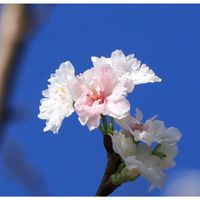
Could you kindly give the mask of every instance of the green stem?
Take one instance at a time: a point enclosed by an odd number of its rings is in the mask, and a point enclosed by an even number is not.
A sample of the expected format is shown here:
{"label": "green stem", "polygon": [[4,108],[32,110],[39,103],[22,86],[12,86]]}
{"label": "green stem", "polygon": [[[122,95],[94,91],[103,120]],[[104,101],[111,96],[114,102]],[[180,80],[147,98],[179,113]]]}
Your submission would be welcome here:
{"label": "green stem", "polygon": [[101,114],[101,116],[103,124],[104,129],[105,133],[104,131],[105,135],[108,131],[108,126],[106,116]]}
{"label": "green stem", "polygon": [[113,117],[110,117],[110,130],[113,131]]}
{"label": "green stem", "polygon": [[98,128],[99,128],[99,129],[102,133],[104,136],[106,134],[104,129],[100,124]]}

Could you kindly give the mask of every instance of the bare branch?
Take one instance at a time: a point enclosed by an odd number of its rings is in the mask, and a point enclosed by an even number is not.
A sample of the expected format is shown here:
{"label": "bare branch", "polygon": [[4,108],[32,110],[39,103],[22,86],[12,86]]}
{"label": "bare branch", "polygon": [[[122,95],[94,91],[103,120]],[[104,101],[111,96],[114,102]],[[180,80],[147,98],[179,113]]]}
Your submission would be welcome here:
{"label": "bare branch", "polygon": [[16,66],[14,65],[19,49],[20,43],[23,39],[26,27],[26,18],[25,5],[20,4],[16,5],[12,5],[11,4],[7,5],[4,5],[1,16],[0,27],[0,122],[2,122],[4,118],[5,112],[5,104],[7,100],[6,98],[8,89],[7,86],[9,81],[10,73],[12,69],[12,68]]}
{"label": "bare branch", "polygon": [[117,170],[121,162],[120,157],[119,155],[115,153],[112,147],[112,141],[110,136],[108,135],[104,135],[104,146],[107,152],[107,163],[103,178],[97,191],[96,196],[107,196],[113,192],[118,186],[113,184],[110,178],[112,174],[114,174]]}

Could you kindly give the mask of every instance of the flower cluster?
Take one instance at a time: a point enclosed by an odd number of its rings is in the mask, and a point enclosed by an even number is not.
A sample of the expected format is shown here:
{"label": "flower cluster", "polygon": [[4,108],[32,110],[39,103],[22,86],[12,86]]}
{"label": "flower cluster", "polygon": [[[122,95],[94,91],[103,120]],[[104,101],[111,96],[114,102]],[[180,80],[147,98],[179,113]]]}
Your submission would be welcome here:
{"label": "flower cluster", "polygon": [[[176,165],[174,159],[178,152],[178,149],[176,143],[181,139],[181,134],[179,130],[173,127],[166,128],[163,122],[159,120],[155,119],[156,117],[151,118],[142,123],[142,119],[143,117],[142,112],[138,109],[136,109],[136,116],[132,118],[129,114],[125,119],[115,121],[123,128],[120,132],[115,131],[112,136],[113,148],[115,152],[119,154],[122,159],[124,163],[124,168],[126,171],[125,175],[128,174],[128,178],[134,178],[140,175],[148,180],[153,183],[148,190],[151,190],[157,187],[160,187],[164,184],[166,177],[164,170],[168,169]],[[112,177],[117,181],[124,181],[124,179],[118,180],[116,175]]]}
{"label": "flower cluster", "polygon": [[[75,75],[75,71],[73,65],[69,61],[62,63],[55,73],[50,76],[48,89],[43,91],[44,98],[41,101],[39,118],[46,120],[45,132],[50,130],[54,133],[58,133],[64,118],[69,116],[75,111],[81,124],[86,125],[91,130],[99,127],[102,133],[110,135],[113,145],[113,149],[121,158],[121,165],[116,174],[112,176],[113,183],[120,184],[129,180],[133,180],[140,174],[152,182],[152,188],[161,186],[164,181],[165,177],[163,170],[167,169],[175,165],[174,158],[177,153],[177,148],[176,143],[180,138],[181,134],[177,129],[173,128],[166,129],[163,122],[155,119],[155,117],[148,120],[142,124],[142,113],[137,108],[135,117],[130,116],[130,104],[126,97],[128,93],[132,92],[136,85],[147,83],[159,82],[162,80],[145,64],[143,64],[132,55],[125,56],[121,50],[117,50],[112,53],[110,58],[102,57],[91,57],[93,67],[78,75]],[[113,129],[113,120],[121,126],[122,130],[118,131]],[[105,116],[111,117],[111,126],[108,127]],[[101,125],[101,118],[103,122],[103,128]]]}
{"label": "flower cluster", "polygon": [[121,119],[127,116],[130,110],[130,105],[126,97],[127,93],[133,91],[134,86],[139,84],[151,82],[157,82],[161,81],[147,65],[143,64],[131,55],[125,56],[122,51],[117,50],[112,53],[111,58],[99,57],[101,58],[92,57],[93,67],[85,72],[75,76],[75,71],[73,65],[68,61],[60,65],[59,69],[56,70],[55,74],[52,74],[49,80],[50,84],[47,90],[43,91],[44,98],[41,101],[39,118],[47,120],[46,126],[44,131],[52,130],[54,133],[58,133],[58,131],[64,118],[70,116],[75,110],[77,113],[80,121],[82,125],[87,125],[90,130],[98,127],[100,122],[100,116],[101,114],[110,116],[117,119]]}

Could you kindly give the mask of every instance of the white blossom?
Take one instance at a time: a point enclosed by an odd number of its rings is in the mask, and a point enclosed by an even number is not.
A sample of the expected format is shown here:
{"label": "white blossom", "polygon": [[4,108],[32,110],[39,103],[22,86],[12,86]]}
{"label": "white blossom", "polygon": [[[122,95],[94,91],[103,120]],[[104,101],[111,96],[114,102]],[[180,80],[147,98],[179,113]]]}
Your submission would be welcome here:
{"label": "white blossom", "polygon": [[134,56],[134,54],[129,54],[131,55],[125,56],[124,53],[120,50],[116,50],[111,54],[111,58],[100,57],[100,58],[93,56],[91,59],[95,67],[110,66],[114,68],[117,74],[120,78],[122,80],[126,82],[126,86],[129,93],[130,92],[134,89],[135,84],[136,85],[147,83],[159,82],[162,80],[157,76],[156,76],[154,72],[145,64],[141,64],[141,61],[137,60]]}
{"label": "white blossom", "polygon": [[165,126],[164,122],[160,120],[155,119],[157,116],[150,118],[143,123],[142,121],[143,115],[141,111],[137,108],[136,111],[136,115],[137,116],[133,117],[129,114],[127,117],[120,119],[115,119],[115,121],[123,128],[121,129],[128,130],[134,137],[135,141],[141,141],[149,145],[150,145],[154,142],[161,143],[174,143],[178,142],[181,136],[181,134],[179,130],[173,127],[167,128]]}
{"label": "white blossom", "polygon": [[128,170],[130,175],[137,175],[139,174],[148,180],[152,183],[150,190],[157,187],[161,187],[163,184],[165,180],[165,176],[160,169],[160,166],[161,160],[159,157],[152,155],[152,149],[148,146],[145,144],[135,144],[131,136],[128,132],[120,131],[122,132],[116,132],[111,136],[113,144],[113,148],[115,152],[119,154],[124,161]]}
{"label": "white blossom", "polygon": [[79,117],[79,121],[80,121],[82,125],[87,125],[90,130],[97,128],[99,125],[101,117],[101,114],[106,115],[112,116],[112,117],[120,119],[124,117],[129,113],[130,109],[130,104],[126,97],[127,93],[126,92],[126,88],[121,80],[120,81],[115,72],[110,66],[103,66],[99,68],[94,67],[77,76],[76,75],[76,80],[72,85],[73,94],[73,98],[75,101],[74,107]]}
{"label": "white blossom", "polygon": [[[130,113],[130,103],[127,99],[127,93],[132,92],[135,86],[140,84],[149,83],[160,82],[161,80],[148,66],[135,58],[133,54],[126,56],[121,50],[117,50],[112,53],[110,58],[102,57],[91,57],[93,63],[93,67],[80,74],[75,76],[75,71],[73,65],[69,61],[62,63],[49,80],[48,89],[42,92],[43,97],[41,100],[39,118],[46,120],[46,127],[42,130],[47,131],[51,130],[54,133],[58,133],[64,118],[70,116],[75,110],[78,115],[80,123],[88,126],[89,130],[99,127],[104,134],[109,134],[112,140],[113,150],[122,158],[119,167],[111,177],[111,181],[115,181],[117,185],[134,179],[140,175],[151,182],[150,190],[162,186],[166,178],[164,171],[176,165],[175,158],[178,152],[178,148],[176,144],[181,139],[181,132],[174,127],[166,128],[164,121],[156,119],[157,115],[143,122],[143,113],[136,107],[136,116],[132,117]],[[114,118],[115,122],[121,126],[122,130],[119,131],[113,130],[112,119],[109,125],[103,117],[103,126],[99,126],[102,115]]]}
{"label": "white blossom", "polygon": [[117,153],[124,159],[129,156],[131,156],[135,154],[136,148],[136,144],[134,143],[132,138],[130,134],[129,134],[124,131],[122,132],[115,132],[112,136],[111,134],[113,145],[113,150]]}
{"label": "white blossom", "polygon": [[160,170],[160,163],[162,162],[160,158],[156,156],[152,155],[152,149],[148,146],[144,144],[138,144],[136,150],[135,156],[127,157],[125,160],[126,165],[128,169],[133,170],[131,169],[136,169],[139,171],[140,175],[152,183],[149,189],[149,191],[154,190],[152,189],[159,187],[160,189],[163,185],[166,179],[166,175]]}
{"label": "white blossom", "polygon": [[48,81],[51,83],[48,85],[48,89],[43,91],[42,93],[45,98],[41,99],[40,112],[38,116],[41,119],[47,120],[46,122],[46,126],[43,131],[48,131],[50,130],[54,132],[52,133],[58,133],[58,131],[61,125],[64,118],[70,116],[73,112],[74,110],[73,105],[73,101],[69,87],[70,81],[71,83],[74,79],[74,68],[72,64],[68,61],[66,62],[61,64],[59,68],[59,69],[56,70],[54,74],[53,73]]}
{"label": "white blossom", "polygon": [[163,169],[168,169],[173,167],[177,164],[176,163],[174,159],[176,156],[178,152],[178,148],[176,144],[161,144],[157,150],[157,151],[162,153],[166,156],[162,159],[162,162],[160,166]]}
{"label": "white blossom", "polygon": [[168,144],[175,144],[181,139],[181,135],[182,135],[180,131],[177,128],[172,127],[165,129],[165,130],[162,135],[161,133],[159,136],[159,143]]}
{"label": "white blossom", "polygon": [[[176,164],[174,159],[178,153],[178,149],[176,143],[181,139],[181,134],[179,130],[173,127],[166,128],[164,122],[155,119],[156,116],[149,119],[142,123],[142,119],[143,115],[139,109],[136,109],[136,118],[129,115],[121,120],[114,120],[124,129],[119,132],[115,132],[112,137],[113,147],[114,151],[119,154],[124,161],[128,170],[131,175],[138,173],[142,176],[151,182],[152,184],[149,190],[151,190],[157,187],[162,187],[165,181],[166,177],[164,170],[168,169],[172,167]],[[134,145],[134,151],[128,151],[133,153],[126,154],[124,145],[126,144],[128,149]],[[133,141],[140,142],[144,142],[144,144],[137,144]],[[157,143],[157,146],[152,147],[151,144],[153,143]],[[124,142],[124,138],[126,138],[126,143]]]}

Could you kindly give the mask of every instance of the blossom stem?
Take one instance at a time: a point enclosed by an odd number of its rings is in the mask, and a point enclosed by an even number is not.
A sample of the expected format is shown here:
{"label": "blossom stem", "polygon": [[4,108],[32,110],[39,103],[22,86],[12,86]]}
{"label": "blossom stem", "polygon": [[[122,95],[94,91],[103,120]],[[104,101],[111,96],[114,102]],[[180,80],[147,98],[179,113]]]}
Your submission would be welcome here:
{"label": "blossom stem", "polygon": [[118,168],[121,163],[121,160],[119,155],[114,152],[112,145],[112,141],[110,135],[106,134],[107,135],[103,135],[104,145],[105,148],[107,152],[107,164],[105,170],[104,175],[97,191],[96,196],[107,196],[113,192],[119,185],[115,185],[111,180],[111,174],[112,176],[116,172]]}
{"label": "blossom stem", "polygon": [[113,117],[110,117],[110,130],[113,131]]}
{"label": "blossom stem", "polygon": [[105,131],[103,127],[100,125],[98,126],[100,127],[98,127],[103,135],[105,135]]}
{"label": "blossom stem", "polygon": [[101,114],[101,118],[103,123],[104,130],[104,134],[105,132],[107,135],[108,130],[108,126],[106,116]]}

